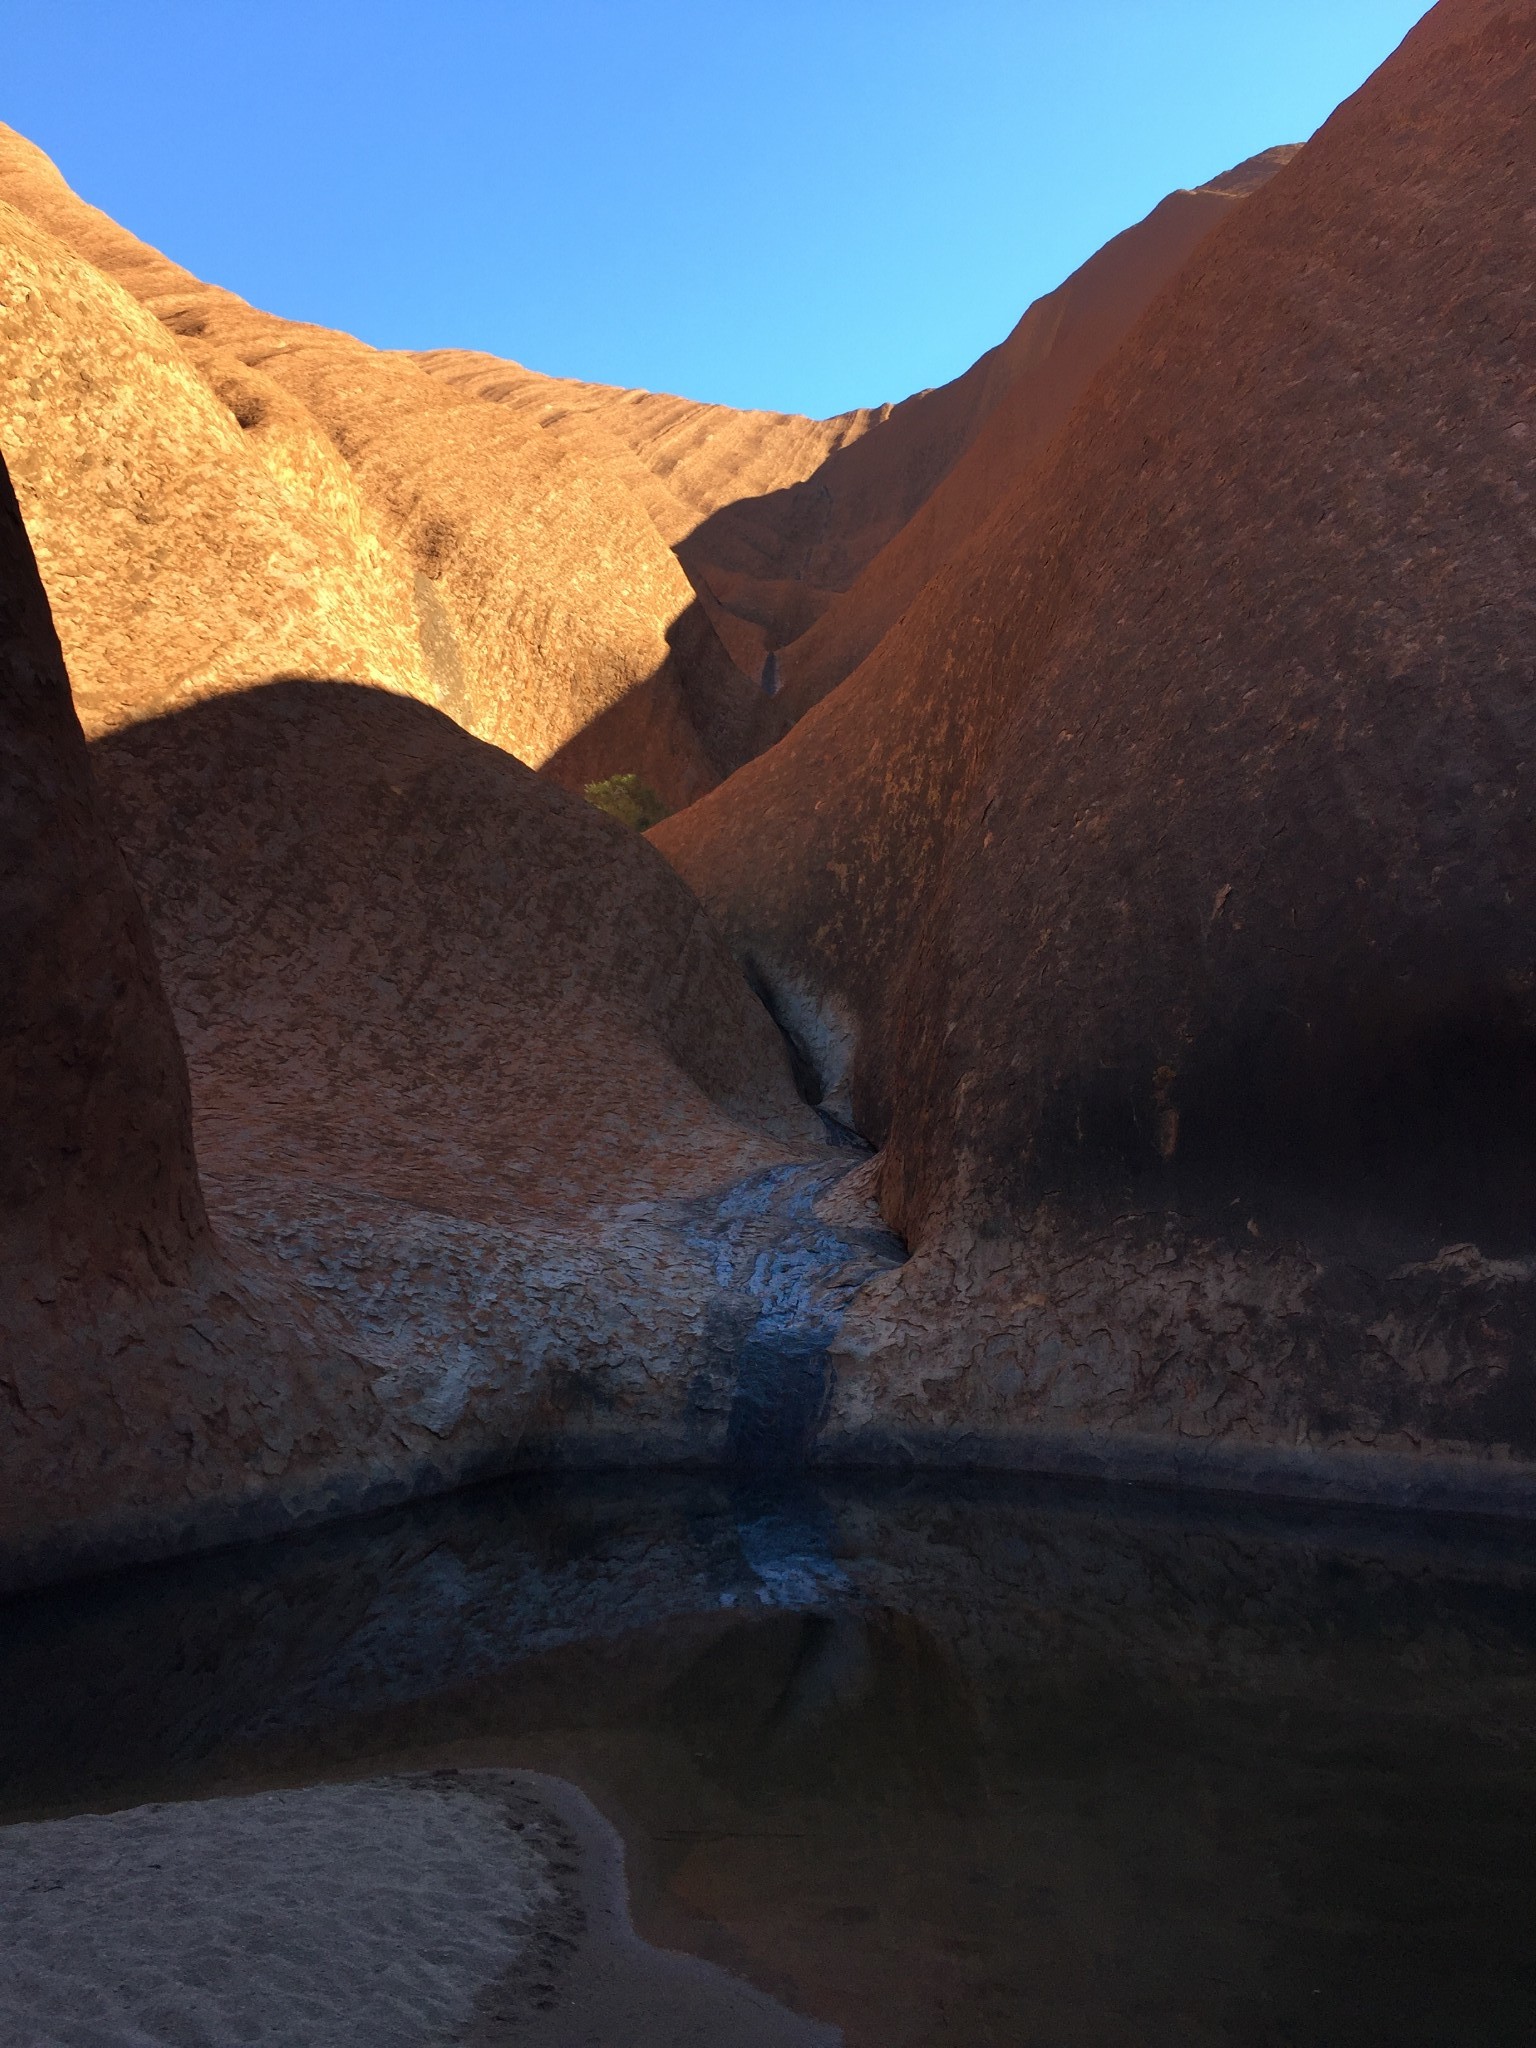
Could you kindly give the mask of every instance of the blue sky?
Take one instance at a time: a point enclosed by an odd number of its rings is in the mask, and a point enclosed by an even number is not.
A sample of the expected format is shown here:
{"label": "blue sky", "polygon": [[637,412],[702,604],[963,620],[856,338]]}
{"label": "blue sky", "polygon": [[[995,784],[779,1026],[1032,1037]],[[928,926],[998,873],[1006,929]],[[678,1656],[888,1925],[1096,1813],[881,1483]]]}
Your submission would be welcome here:
{"label": "blue sky", "polygon": [[340,327],[381,345],[481,347],[551,372],[817,414],[895,398],[955,375],[1095,248],[1178,185],[1197,183],[1272,142],[1303,139],[1366,77],[1426,9],[1416,0],[649,0],[244,0],[0,0],[0,117],[40,142],[84,195],[197,272],[276,312]]}

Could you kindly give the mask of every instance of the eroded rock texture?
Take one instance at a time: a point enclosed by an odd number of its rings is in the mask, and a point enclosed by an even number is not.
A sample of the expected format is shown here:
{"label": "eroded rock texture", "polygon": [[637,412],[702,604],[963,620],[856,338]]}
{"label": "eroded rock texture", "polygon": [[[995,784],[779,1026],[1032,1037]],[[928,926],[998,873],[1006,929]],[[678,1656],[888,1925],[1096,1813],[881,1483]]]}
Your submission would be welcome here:
{"label": "eroded rock texture", "polygon": [[[1175,198],[1093,261],[963,380],[900,407],[817,423],[569,384],[453,353],[415,359],[272,318],[191,277],[79,201],[31,146],[0,130],[0,430],[72,670],[79,720],[22,525],[7,498],[0,541],[8,985],[0,1375],[0,1579],[210,1542],[531,1463],[723,1462],[759,1472],[813,1457],[998,1459],[1504,1504],[1532,1490],[1536,1044],[1532,802],[1531,221],[1536,208],[1532,7],[1447,0],[1314,142]],[[558,785],[636,772],[676,803],[698,796],[806,710],[788,736],[644,841]]]}
{"label": "eroded rock texture", "polygon": [[108,1528],[130,1549],[150,1523],[167,1546],[199,1501],[218,1499],[234,1514],[267,1479],[322,1469],[360,1387],[353,1361],[332,1352],[259,1276],[239,1274],[217,1252],[196,1174],[185,1062],[157,973],[146,922],[118,851],[102,822],[49,611],[8,481],[0,470],[0,732],[3,742],[5,1016],[0,1081],[4,1095],[3,1237],[0,1241],[0,1544],[6,1577],[86,1549]]}
{"label": "eroded rock texture", "polygon": [[[464,395],[409,361],[325,330],[283,321],[191,276],[77,198],[40,151],[0,128],[0,429],[57,613],[89,734],[227,687],[293,674],[378,682],[441,707],[467,729],[538,767],[575,745],[566,781],[630,770],[682,803],[718,780],[683,691],[752,693],[709,633],[688,620],[694,592],[641,502],[618,476],[506,411]],[[115,444],[113,461],[95,459],[104,437]]]}
{"label": "eroded rock texture", "polygon": [[773,1462],[799,1452],[826,1406],[826,1351],[846,1298],[900,1251],[854,1207],[827,1221],[816,1210],[848,1169],[794,1089],[784,1044],[693,898],[645,841],[410,697],[361,685],[301,680],[221,693],[98,740],[95,781],[16,504],[6,495],[3,546],[7,959],[4,1307],[0,1314],[0,1582],[267,1529],[442,1486],[531,1457]]}
{"label": "eroded rock texture", "polygon": [[1288,153],[1279,150],[1196,192],[1178,193],[1027,314],[1013,334],[950,385],[823,422],[577,383],[456,350],[391,355],[327,330],[275,318],[196,278],[78,199],[39,150],[0,127],[0,429],[49,588],[88,735],[244,683],[302,674],[371,682],[417,697],[570,788],[617,773],[637,773],[672,805],[688,804],[773,741],[857,664],[1050,439],[1096,366],[1199,239]]}
{"label": "eroded rock texture", "polygon": [[[594,736],[677,798],[712,780],[665,639],[692,590],[638,498],[557,440],[399,358],[269,318],[182,272],[79,201],[37,151],[0,135],[0,427],[61,623],[102,804],[99,810],[49,610],[14,509],[2,569],[15,618],[14,909],[18,921],[10,1141],[0,1577],[9,1580],[261,1530],[457,1481],[526,1457],[785,1458],[810,1434],[826,1398],[826,1346],[848,1293],[900,1251],[863,1211],[829,1225],[815,1206],[852,1164],[797,1095],[783,1040],[683,884],[646,843],[527,768]],[[771,1367],[792,1359],[782,1402]]]}
{"label": "eroded rock texture", "polygon": [[1533,793],[1532,401],[1536,359],[1528,237],[1536,201],[1536,10],[1495,0],[1444,0],[1373,80],[1203,244],[1109,360],[1043,462],[856,673],[771,752],[654,836],[706,899],[859,1128],[883,1144],[881,1207],[918,1256],[862,1295],[846,1330],[829,1453],[898,1436],[941,1452],[1094,1431],[1211,1451],[1476,1453],[1505,1464],[1536,1454],[1531,1119],[1536,1103]]}
{"label": "eroded rock texture", "polygon": [[209,375],[129,291],[17,208],[0,201],[0,432],[60,628],[81,721],[90,736],[225,689],[286,672],[339,675],[434,695],[419,638],[410,566],[381,542],[345,462],[305,410],[280,387],[231,359],[205,358]]}
{"label": "eroded rock texture", "polygon": [[1173,193],[1140,223],[1112,240],[1056,290],[1032,305],[1008,339],[945,392],[965,401],[955,430],[940,436],[917,473],[927,487],[899,528],[868,528],[845,564],[858,572],[778,658],[779,695],[764,734],[776,739],[860,665],[924,587],[1006,501],[1062,429],[1094,375],[1152,299],[1177,273],[1213,227],[1296,153],[1290,146],[1273,149],[1198,189]]}
{"label": "eroded rock texture", "polygon": [[448,1438],[479,1402],[550,1396],[552,1420],[657,1438],[699,1373],[718,1372],[724,1394],[692,1394],[699,1430],[725,1426],[736,1343],[709,1249],[683,1242],[693,1212],[745,1177],[821,1157],[821,1127],[795,1094],[781,1040],[690,895],[642,839],[425,708],[375,690],[292,682],[221,700],[111,738],[97,752],[106,805],[142,886],[190,1059],[204,1175],[223,1227],[278,1260],[308,1293],[342,1311],[425,1428]]}
{"label": "eroded rock texture", "polygon": [[816,421],[546,377],[490,356],[441,349],[415,358],[436,376],[512,411],[626,479],[676,553],[698,597],[697,616],[675,637],[680,647],[698,649],[709,632],[753,690],[725,685],[717,664],[690,683],[690,707],[715,763],[726,772],[764,749],[858,665],[943,562],[980,527],[1052,438],[1106,355],[1215,223],[1295,152],[1280,147],[1195,191],[1177,192],[1026,313],[1012,334],[953,382],[897,403]]}

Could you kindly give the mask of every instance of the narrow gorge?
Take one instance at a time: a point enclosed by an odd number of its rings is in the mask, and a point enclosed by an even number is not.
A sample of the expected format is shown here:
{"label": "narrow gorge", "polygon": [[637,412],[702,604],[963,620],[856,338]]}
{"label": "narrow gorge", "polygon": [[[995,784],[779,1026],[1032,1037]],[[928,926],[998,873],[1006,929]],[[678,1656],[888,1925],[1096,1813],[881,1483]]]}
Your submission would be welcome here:
{"label": "narrow gorge", "polygon": [[[1096,1472],[1329,1497],[1525,1508],[1534,1500],[1531,705],[1531,28],[1523,9],[1446,0],[1317,136],[1170,199],[1098,255],[952,386],[822,423],[564,382],[449,349],[411,358],[272,317],[196,279],[85,204],[20,135],[0,134],[0,440],[19,501],[4,530],[11,992],[2,1570],[6,1582],[226,1540],[518,1468],[778,1459]],[[672,811],[645,839],[581,798],[617,776]]]}

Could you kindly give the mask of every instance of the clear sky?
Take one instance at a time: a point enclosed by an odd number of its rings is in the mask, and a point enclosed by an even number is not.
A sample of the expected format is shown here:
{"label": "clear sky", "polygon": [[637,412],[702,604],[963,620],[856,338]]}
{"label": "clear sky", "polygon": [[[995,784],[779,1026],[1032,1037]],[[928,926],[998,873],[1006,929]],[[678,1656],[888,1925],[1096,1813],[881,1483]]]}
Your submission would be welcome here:
{"label": "clear sky", "polygon": [[1273,142],[1304,139],[1372,71],[1425,9],[1422,0],[328,0],[0,0],[0,117],[38,141],[83,194],[191,269],[272,311],[345,329],[381,346],[486,348],[543,371],[817,414],[897,398],[955,375],[1092,251],[1176,186],[1197,183]]}

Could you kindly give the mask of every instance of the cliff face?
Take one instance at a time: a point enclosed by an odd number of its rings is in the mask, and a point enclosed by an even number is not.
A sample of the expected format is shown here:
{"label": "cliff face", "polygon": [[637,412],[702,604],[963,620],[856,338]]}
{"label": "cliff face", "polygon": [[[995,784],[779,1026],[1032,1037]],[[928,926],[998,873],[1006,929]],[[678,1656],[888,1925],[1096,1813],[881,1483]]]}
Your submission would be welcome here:
{"label": "cliff face", "polygon": [[136,1280],[180,1274],[209,1237],[194,1162],[185,1064],[154,961],[148,928],[117,847],[99,817],[83,734],[71,705],[60,650],[9,481],[0,471],[0,716],[3,720],[5,858],[0,870],[7,968],[3,1047],[4,1205],[7,1255],[17,1262],[121,1270]]}
{"label": "cliff face", "polygon": [[321,1474],[361,1389],[355,1366],[266,1288],[226,1263],[210,1229],[195,1165],[187,1073],[139,901],[103,819],[47,605],[8,480],[0,469],[0,814],[6,839],[2,915],[7,976],[0,1064],[5,1143],[0,1221],[0,1583],[45,1572],[89,1550],[105,1530],[117,1546],[173,1547],[200,1502],[235,1522],[255,1491],[286,1474]]}
{"label": "cliff face", "polygon": [[721,1458],[734,1438],[800,1426],[737,1385],[761,1325],[824,1349],[820,1306],[868,1256],[811,1212],[845,1168],[795,1091],[783,1042],[683,884],[647,844],[523,765],[628,720],[616,759],[678,796],[708,779],[664,632],[691,595],[676,561],[628,489],[509,415],[347,338],[276,322],[181,271],[78,201],[35,150],[0,137],[0,426],[75,673],[79,721],[36,567],[12,506],[3,570],[15,739],[0,776],[10,808],[17,979],[7,1037],[9,1120],[0,1367],[11,1408],[0,1441],[0,1582],[267,1529],[436,1486],[596,1438],[610,1456]]}
{"label": "cliff face", "polygon": [[406,357],[264,313],[194,277],[80,200],[35,147],[0,127],[0,429],[49,588],[87,733],[276,674],[376,682],[419,698],[568,787],[629,771],[684,806],[773,741],[851,670],[1049,440],[1097,364],[1208,230],[1287,153],[1281,150],[1198,192],[1176,194],[1027,314],[1013,334],[953,383],[902,402],[819,422],[541,376],[494,358],[447,350]]}
{"label": "cliff face", "polygon": [[381,682],[430,698],[434,687],[420,645],[410,566],[381,540],[345,462],[305,410],[276,383],[213,350],[199,364],[130,292],[16,207],[0,202],[0,431],[56,614],[81,720],[89,736],[250,681],[284,673],[332,674]]}
{"label": "cliff face", "polygon": [[[519,1456],[722,1457],[741,1430],[743,1353],[764,1321],[802,1338],[866,1254],[810,1212],[843,1169],[795,1091],[783,1042],[684,885],[648,845],[522,764],[628,719],[617,758],[678,796],[708,780],[662,628],[691,597],[673,556],[626,489],[507,415],[344,337],[286,326],[190,278],[78,202],[36,152],[7,137],[0,166],[0,425],[73,667],[78,716],[25,530],[10,504],[0,571],[6,632],[12,988],[0,1323],[0,1585],[299,1522],[508,1468]],[[760,1274],[790,1244],[793,1281]]]}
{"label": "cliff face", "polygon": [[882,1158],[881,1205],[920,1255],[865,1303],[831,1437],[1097,1428],[1226,1445],[1536,1451],[1529,1149],[1524,1112],[1533,1081],[1531,411],[1536,355],[1523,239],[1536,191],[1536,17],[1528,6],[1446,0],[1295,160],[1214,232],[1113,354],[1046,459],[858,671],[771,752],[655,836],[723,922]]}
{"label": "cliff face", "polygon": [[1215,226],[1297,152],[1292,146],[1274,149],[1201,188],[1172,194],[1139,224],[1113,239],[1054,292],[1032,305],[1009,338],[950,389],[967,399],[961,432],[940,442],[936,478],[905,518],[872,553],[862,547],[847,563],[856,572],[810,627],[784,649],[778,663],[779,698],[771,731],[776,739],[858,666],[932,578],[1010,497],[1064,426],[1093,377],[1134,323]]}

